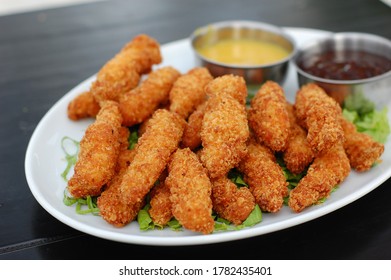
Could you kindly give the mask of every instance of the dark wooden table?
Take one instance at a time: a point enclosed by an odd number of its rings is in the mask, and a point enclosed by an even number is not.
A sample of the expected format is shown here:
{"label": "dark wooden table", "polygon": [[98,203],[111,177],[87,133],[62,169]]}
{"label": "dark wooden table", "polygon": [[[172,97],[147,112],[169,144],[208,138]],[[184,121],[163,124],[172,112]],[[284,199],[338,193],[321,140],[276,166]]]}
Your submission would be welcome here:
{"label": "dark wooden table", "polygon": [[66,226],[46,212],[37,202],[30,191],[25,178],[24,161],[28,142],[37,124],[54,103],[77,84],[93,74],[131,38],[140,33],[149,34],[163,44],[172,41],[188,37],[194,28],[212,22],[230,19],[241,19],[263,21],[282,26],[317,28],[332,31],[349,31],[368,32],[391,38],[391,8],[377,0],[315,0],[311,1],[297,0],[292,1],[276,0],[209,1],[155,0],[131,1],[107,1],[0,17],[0,259],[7,259],[187,259],[391,259],[391,180],[387,181],[366,196],[334,212],[304,224],[269,234],[242,240],[210,245],[167,247],[133,245],[110,241],[90,236]]}

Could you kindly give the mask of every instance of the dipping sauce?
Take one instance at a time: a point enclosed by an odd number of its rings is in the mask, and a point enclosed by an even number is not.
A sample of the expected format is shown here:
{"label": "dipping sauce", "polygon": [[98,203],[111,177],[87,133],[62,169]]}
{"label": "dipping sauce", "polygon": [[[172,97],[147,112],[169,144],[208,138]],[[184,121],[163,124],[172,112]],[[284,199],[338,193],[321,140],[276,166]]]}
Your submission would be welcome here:
{"label": "dipping sauce", "polygon": [[315,76],[327,79],[338,80],[355,80],[369,78],[383,74],[391,70],[391,60],[385,57],[365,51],[351,50],[338,51],[332,50],[320,54],[304,61],[299,62],[298,65],[301,69],[314,76]]}
{"label": "dipping sauce", "polygon": [[200,54],[209,59],[223,63],[230,64],[251,66],[274,63],[287,57],[290,53],[289,51],[278,45],[270,42],[248,39],[225,39],[227,40],[222,40],[214,44],[204,46],[197,49]]}

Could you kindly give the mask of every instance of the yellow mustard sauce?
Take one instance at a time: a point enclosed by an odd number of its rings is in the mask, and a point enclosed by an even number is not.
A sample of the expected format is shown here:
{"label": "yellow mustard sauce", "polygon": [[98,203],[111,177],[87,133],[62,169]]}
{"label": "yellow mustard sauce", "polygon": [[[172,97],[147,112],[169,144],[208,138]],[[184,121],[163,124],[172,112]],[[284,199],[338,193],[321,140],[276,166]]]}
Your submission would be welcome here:
{"label": "yellow mustard sauce", "polygon": [[205,57],[209,59],[223,63],[241,65],[255,65],[272,63],[283,59],[289,55],[288,51],[282,47],[276,44],[260,40],[244,39],[228,39],[217,42],[217,43],[204,46],[198,48],[198,52]]}

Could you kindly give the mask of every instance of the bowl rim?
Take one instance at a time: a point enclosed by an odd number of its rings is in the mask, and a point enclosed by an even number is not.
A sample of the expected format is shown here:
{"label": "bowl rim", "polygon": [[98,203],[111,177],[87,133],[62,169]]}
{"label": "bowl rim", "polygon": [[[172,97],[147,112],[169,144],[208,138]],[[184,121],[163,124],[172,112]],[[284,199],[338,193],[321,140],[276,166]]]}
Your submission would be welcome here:
{"label": "bowl rim", "polygon": [[[391,40],[381,36],[374,34],[362,32],[337,32],[329,35],[324,38],[307,42],[300,47],[295,54],[291,61],[295,68],[298,73],[306,78],[310,79],[316,82],[319,82],[327,84],[350,85],[361,84],[373,82],[378,81],[391,76],[391,69],[386,72],[382,74],[367,78],[362,79],[346,80],[340,80],[323,78],[318,76],[313,75],[305,71],[298,66],[298,59],[306,52],[317,46],[325,44],[327,42],[339,40],[343,40],[355,38],[357,40],[367,40],[380,42],[389,47],[391,53]],[[313,52],[316,54],[317,52]]]}
{"label": "bowl rim", "polygon": [[[204,61],[218,66],[223,67],[234,69],[242,69],[247,70],[272,67],[283,64],[289,62],[296,54],[298,49],[297,47],[297,43],[293,37],[285,31],[282,27],[268,23],[259,21],[243,20],[228,20],[226,21],[220,21],[207,24],[197,28],[191,33],[190,38],[191,47],[198,58]],[[225,27],[242,28],[251,28],[255,29],[264,30],[273,33],[282,37],[290,43],[292,47],[292,49],[288,55],[282,59],[276,61],[271,63],[257,64],[247,65],[249,64],[235,64],[219,62],[219,61],[208,58],[200,54],[194,45],[195,39],[202,35],[206,34],[208,32],[213,28],[220,29]]]}

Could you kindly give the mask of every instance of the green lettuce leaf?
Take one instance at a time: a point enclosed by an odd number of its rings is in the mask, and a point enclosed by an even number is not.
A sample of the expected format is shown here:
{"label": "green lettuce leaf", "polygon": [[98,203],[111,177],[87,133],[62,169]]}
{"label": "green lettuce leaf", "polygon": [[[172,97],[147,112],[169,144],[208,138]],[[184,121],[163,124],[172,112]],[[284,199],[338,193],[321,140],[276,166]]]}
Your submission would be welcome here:
{"label": "green lettuce leaf", "polygon": [[256,224],[260,223],[262,220],[262,212],[258,204],[257,203],[255,207],[253,210],[247,218],[242,224],[246,227],[250,227],[255,225]]}
{"label": "green lettuce leaf", "polygon": [[388,110],[385,106],[382,110],[375,110],[360,116],[356,111],[350,111],[344,107],[343,112],[343,116],[347,119],[355,124],[357,131],[365,133],[369,135],[376,141],[383,143],[387,142],[387,138],[390,133],[391,132],[387,114],[388,114]]}

